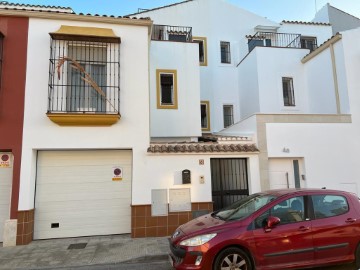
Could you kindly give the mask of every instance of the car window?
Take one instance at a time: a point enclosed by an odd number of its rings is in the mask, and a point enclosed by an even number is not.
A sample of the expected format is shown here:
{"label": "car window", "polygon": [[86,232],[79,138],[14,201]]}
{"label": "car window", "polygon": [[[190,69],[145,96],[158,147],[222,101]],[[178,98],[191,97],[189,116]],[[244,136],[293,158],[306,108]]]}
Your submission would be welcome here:
{"label": "car window", "polygon": [[313,195],[312,198],[314,210],[315,218],[318,219],[330,217],[340,215],[345,213],[348,212],[349,208],[346,198],[342,196],[336,195]]}
{"label": "car window", "polygon": [[269,210],[266,211],[256,218],[253,225],[255,229],[263,228],[265,227],[267,218],[271,215],[280,218],[280,224],[278,225],[286,224],[303,221],[305,220],[304,209],[304,199],[303,195],[298,197],[290,198],[291,199],[284,200],[277,204]]}
{"label": "car window", "polygon": [[304,207],[304,200],[303,196],[298,196],[300,197],[296,197],[288,199],[283,201],[271,208],[271,216],[279,217],[280,221],[280,225],[285,224],[293,223],[303,221],[305,220]]}
{"label": "car window", "polygon": [[238,201],[231,205],[215,213],[213,216],[225,220],[239,220],[247,217],[253,213],[266,205],[275,199],[276,197],[272,195],[266,194],[255,194],[247,197]]}

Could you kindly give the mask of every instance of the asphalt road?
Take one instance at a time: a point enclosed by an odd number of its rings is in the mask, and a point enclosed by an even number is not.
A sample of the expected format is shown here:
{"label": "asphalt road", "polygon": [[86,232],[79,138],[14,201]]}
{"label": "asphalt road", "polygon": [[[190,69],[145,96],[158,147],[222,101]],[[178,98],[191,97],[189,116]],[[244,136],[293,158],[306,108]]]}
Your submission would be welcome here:
{"label": "asphalt road", "polygon": [[[158,262],[146,263],[127,263],[114,265],[110,265],[88,266],[84,267],[70,268],[73,270],[128,270],[172,270],[172,269],[169,265],[169,261],[156,261]],[[356,270],[356,267],[353,265],[344,265],[340,266],[337,266],[324,268],[324,267],[319,268],[307,269],[305,270]]]}

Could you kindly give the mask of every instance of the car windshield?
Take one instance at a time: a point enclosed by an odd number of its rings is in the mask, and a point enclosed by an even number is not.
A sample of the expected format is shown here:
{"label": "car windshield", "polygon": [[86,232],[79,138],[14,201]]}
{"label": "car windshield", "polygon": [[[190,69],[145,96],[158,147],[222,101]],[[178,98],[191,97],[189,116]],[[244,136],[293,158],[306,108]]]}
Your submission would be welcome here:
{"label": "car windshield", "polygon": [[238,220],[243,219],[247,217],[253,213],[266,205],[272,201],[277,197],[269,194],[261,194],[257,193],[249,196],[238,201],[229,206],[214,213],[213,216],[220,219],[225,220]]}

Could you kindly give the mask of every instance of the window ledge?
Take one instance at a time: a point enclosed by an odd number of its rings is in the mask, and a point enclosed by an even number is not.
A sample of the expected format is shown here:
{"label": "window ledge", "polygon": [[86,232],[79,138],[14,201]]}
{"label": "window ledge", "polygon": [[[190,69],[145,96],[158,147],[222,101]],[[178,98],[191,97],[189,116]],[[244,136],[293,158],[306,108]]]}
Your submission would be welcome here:
{"label": "window ledge", "polygon": [[110,126],[116,123],[120,120],[121,116],[118,114],[90,114],[65,113],[47,113],[48,118],[55,123],[61,126]]}

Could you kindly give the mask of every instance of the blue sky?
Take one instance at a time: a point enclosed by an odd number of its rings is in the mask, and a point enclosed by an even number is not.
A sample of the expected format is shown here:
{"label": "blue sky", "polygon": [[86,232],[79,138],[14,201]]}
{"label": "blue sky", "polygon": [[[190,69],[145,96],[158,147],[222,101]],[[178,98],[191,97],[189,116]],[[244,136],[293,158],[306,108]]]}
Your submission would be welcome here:
{"label": "blue sky", "polygon": [[[330,3],[331,5],[360,18],[360,0],[226,0],[240,7],[277,22],[284,20],[295,20],[310,21],[314,16],[316,8],[319,9],[327,3]],[[124,15],[134,13],[136,12],[138,8],[153,8],[179,2],[182,0],[23,0],[14,1],[8,0],[10,2],[45,5],[52,5],[72,7],[76,13],[87,13],[105,15]]]}

